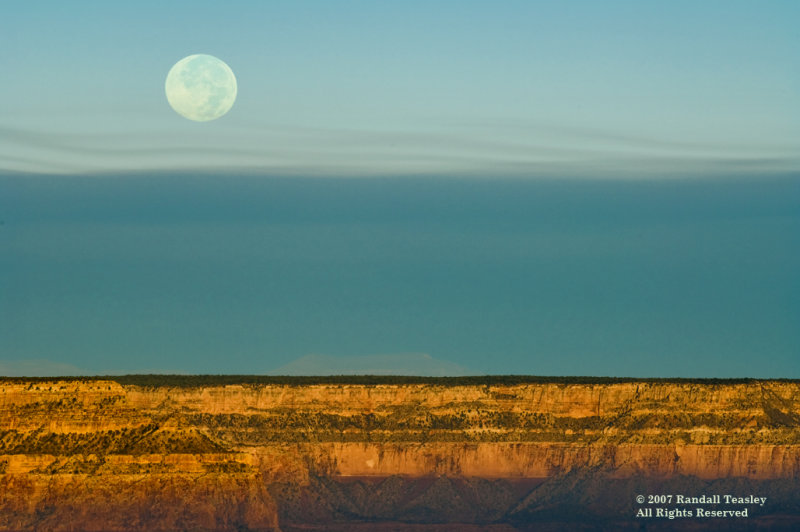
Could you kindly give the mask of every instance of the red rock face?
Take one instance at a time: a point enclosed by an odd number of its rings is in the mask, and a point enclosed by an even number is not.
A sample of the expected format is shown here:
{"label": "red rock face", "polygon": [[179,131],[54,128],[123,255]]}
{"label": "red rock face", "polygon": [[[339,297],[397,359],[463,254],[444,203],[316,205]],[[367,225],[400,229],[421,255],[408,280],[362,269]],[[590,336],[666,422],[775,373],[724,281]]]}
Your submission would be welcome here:
{"label": "red rock face", "polygon": [[[635,496],[640,493],[721,491],[745,495],[747,490],[769,496],[769,505],[752,509],[748,525],[796,526],[800,510],[793,488],[800,478],[800,383],[766,382],[696,384],[687,382],[549,383],[456,386],[435,384],[383,385],[324,384],[308,385],[143,386],[96,380],[0,381],[0,530],[83,530],[87,531],[336,529],[412,530],[420,526],[498,531],[555,525],[569,517],[573,526],[601,523],[619,529],[637,526]],[[651,521],[648,527],[658,530],[661,521]]]}
{"label": "red rock face", "polygon": [[236,531],[244,529],[273,530],[278,529],[276,508],[262,480],[256,476],[235,478],[229,475],[196,475],[175,473],[145,475],[107,474],[4,475],[0,482],[0,510],[4,530],[96,531],[100,532],[138,530],[185,530],[190,529]]}

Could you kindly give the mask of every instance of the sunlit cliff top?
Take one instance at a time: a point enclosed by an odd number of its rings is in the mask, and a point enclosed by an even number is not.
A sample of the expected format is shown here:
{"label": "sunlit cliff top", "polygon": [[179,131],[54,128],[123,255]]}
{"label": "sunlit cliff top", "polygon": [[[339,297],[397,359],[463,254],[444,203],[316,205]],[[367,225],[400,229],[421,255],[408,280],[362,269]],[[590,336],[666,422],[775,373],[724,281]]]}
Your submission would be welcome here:
{"label": "sunlit cliff top", "polygon": [[288,385],[292,386],[307,385],[417,385],[422,384],[444,386],[517,385],[532,384],[612,384],[635,383],[663,383],[717,385],[751,384],[761,382],[800,383],[800,379],[708,378],[654,378],[587,376],[492,375],[447,377],[433,377],[402,375],[356,375],[300,376],[236,375],[187,375],[165,374],[133,374],[109,376],[14,377],[0,376],[0,383],[31,383],[60,381],[64,382],[99,381],[113,381],[123,385],[157,387],[161,386],[180,387],[190,387],[252,384],[257,385]]}

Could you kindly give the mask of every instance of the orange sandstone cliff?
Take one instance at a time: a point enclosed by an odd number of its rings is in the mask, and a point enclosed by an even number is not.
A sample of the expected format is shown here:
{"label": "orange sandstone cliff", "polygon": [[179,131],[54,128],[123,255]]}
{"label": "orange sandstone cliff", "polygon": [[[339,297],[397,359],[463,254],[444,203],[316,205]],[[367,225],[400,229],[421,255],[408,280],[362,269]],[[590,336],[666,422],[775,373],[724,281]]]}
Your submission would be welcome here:
{"label": "orange sandstone cliff", "polygon": [[[748,526],[761,523],[765,530],[800,525],[800,508],[796,489],[800,480],[800,383],[788,381],[629,381],[531,380],[471,382],[426,380],[400,384],[377,378],[375,383],[277,381],[197,384],[189,377],[154,384],[134,379],[0,379],[0,530],[107,531],[150,530],[383,530],[436,524],[443,530],[515,530],[583,515],[586,523],[606,522],[622,530],[637,510],[635,495],[653,490],[700,494],[711,491],[769,497],[769,504],[752,509]],[[650,530],[664,524],[653,520]]]}

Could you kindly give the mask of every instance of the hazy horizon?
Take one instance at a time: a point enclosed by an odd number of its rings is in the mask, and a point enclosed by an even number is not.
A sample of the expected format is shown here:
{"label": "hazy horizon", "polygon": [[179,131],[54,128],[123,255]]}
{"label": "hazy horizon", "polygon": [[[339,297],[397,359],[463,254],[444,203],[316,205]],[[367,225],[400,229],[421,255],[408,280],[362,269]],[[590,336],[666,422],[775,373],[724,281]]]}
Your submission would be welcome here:
{"label": "hazy horizon", "polygon": [[151,175],[142,177],[0,177],[0,293],[0,373],[47,368],[93,373],[267,373],[312,354],[334,357],[393,357],[394,370],[414,374],[413,367],[396,367],[403,353],[424,354],[473,374],[588,375],[639,377],[800,377],[800,280],[800,208],[800,179],[711,179],[640,181],[449,179],[314,179]]}

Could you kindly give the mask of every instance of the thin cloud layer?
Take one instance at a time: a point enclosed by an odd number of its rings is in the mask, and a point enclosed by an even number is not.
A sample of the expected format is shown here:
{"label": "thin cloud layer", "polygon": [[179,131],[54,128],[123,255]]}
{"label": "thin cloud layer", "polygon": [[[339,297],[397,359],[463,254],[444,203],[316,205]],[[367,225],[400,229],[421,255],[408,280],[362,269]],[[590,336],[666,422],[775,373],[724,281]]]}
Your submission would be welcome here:
{"label": "thin cloud layer", "polygon": [[281,127],[227,127],[223,139],[177,128],[121,133],[96,131],[72,132],[52,130],[46,131],[0,125],[0,171],[67,174],[153,170],[198,170],[245,171],[274,175],[355,176],[408,175],[435,175],[623,177],[640,177],[745,172],[790,172],[800,169],[800,158],[786,146],[742,146],[735,143],[694,143],[690,140],[639,138],[614,132],[592,131],[576,128],[488,123],[484,125],[424,126],[415,131],[397,131],[374,129],[337,129]]}

